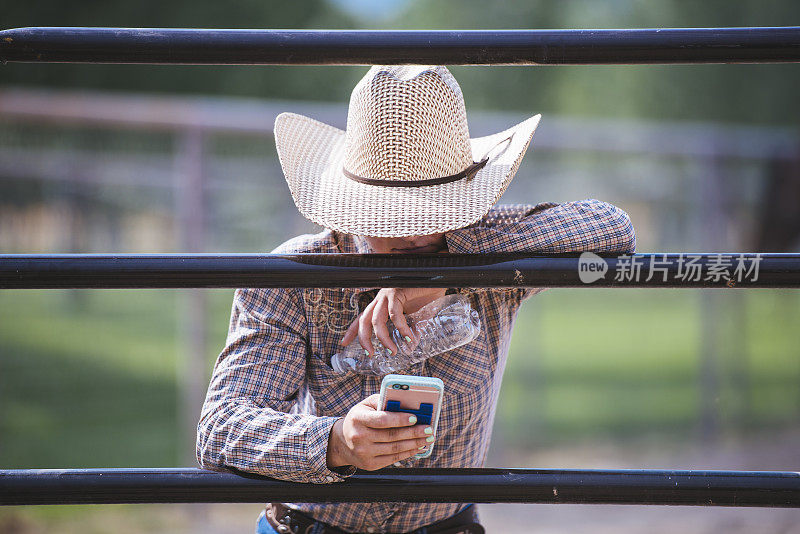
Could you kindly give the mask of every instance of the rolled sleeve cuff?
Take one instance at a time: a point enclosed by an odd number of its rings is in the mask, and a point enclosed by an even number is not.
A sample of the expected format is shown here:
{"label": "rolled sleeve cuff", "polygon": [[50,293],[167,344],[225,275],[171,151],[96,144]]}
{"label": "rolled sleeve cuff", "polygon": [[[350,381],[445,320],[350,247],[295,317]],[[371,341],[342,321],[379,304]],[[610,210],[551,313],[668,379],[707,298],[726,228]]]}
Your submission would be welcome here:
{"label": "rolled sleeve cuff", "polygon": [[309,464],[309,482],[316,483],[329,483],[342,481],[356,473],[355,466],[345,466],[331,470],[327,465],[327,451],[330,433],[333,426],[340,417],[331,417],[326,416],[315,418],[308,428],[305,442],[307,446],[306,454]]}

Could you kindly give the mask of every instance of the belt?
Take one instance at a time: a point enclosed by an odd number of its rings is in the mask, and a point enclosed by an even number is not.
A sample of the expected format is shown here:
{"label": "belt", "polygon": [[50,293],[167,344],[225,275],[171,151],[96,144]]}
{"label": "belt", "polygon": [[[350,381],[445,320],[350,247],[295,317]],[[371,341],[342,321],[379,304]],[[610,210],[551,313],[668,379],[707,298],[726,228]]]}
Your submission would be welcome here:
{"label": "belt", "polygon": [[[350,534],[343,530],[319,521],[301,512],[287,507],[280,503],[267,503],[266,508],[266,518],[269,524],[280,534],[337,534]],[[421,532],[428,534],[485,534],[483,527],[478,523],[474,506],[470,506],[455,515],[413,531],[414,533]],[[315,524],[319,524],[316,531],[314,529]]]}

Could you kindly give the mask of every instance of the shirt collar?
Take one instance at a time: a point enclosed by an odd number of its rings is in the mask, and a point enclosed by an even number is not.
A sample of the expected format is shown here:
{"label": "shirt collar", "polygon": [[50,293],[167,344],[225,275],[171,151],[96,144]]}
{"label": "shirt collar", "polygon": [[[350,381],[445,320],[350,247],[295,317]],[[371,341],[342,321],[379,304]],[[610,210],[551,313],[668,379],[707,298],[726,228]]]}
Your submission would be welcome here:
{"label": "shirt collar", "polygon": [[372,252],[366,240],[361,236],[332,231],[332,236],[334,247],[338,253],[349,253],[368,254]]}

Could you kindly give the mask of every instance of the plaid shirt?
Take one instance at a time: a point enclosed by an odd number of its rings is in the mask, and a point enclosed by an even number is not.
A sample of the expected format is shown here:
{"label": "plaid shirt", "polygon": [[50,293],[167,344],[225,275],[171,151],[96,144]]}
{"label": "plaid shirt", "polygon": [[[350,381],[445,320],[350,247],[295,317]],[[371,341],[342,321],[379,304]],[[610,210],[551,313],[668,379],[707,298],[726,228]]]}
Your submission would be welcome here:
{"label": "plaid shirt", "polygon": [[[326,453],[330,428],[358,402],[379,391],[381,377],[334,373],[329,363],[347,326],[375,295],[365,289],[238,289],[235,294],[226,346],[217,360],[198,427],[197,458],[202,467],[217,470],[229,467],[289,481],[312,483],[330,483],[342,480],[352,472],[337,473],[326,467]],[[463,289],[482,319],[482,332],[473,342],[410,367],[403,374],[439,377],[446,385],[433,455],[429,458],[405,460],[402,466],[446,468],[484,466],[514,320],[522,300],[541,290],[526,288],[471,289]],[[595,199],[561,204],[546,203],[535,206],[498,206],[475,224],[446,234],[448,250],[453,253],[610,251],[630,254],[635,248],[635,232],[625,211]],[[380,502],[364,504],[297,503],[289,505],[319,520],[352,532],[407,532],[458,513],[466,504]],[[366,243],[359,237],[329,231],[297,237],[276,248],[275,253],[369,253]]]}

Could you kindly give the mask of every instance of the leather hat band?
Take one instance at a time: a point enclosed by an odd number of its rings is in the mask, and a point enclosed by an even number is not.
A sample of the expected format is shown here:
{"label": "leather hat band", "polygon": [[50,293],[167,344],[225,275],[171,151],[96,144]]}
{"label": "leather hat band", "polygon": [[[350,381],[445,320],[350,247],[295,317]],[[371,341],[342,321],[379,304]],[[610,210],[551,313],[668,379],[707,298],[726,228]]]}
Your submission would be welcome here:
{"label": "leather hat band", "polygon": [[353,174],[343,167],[343,172],[346,177],[352,180],[363,184],[387,187],[414,187],[438,185],[444,184],[456,181],[467,177],[471,177],[486,165],[489,159],[488,156],[479,162],[473,163],[464,170],[456,174],[444,177],[416,180],[393,180],[366,178]]}

